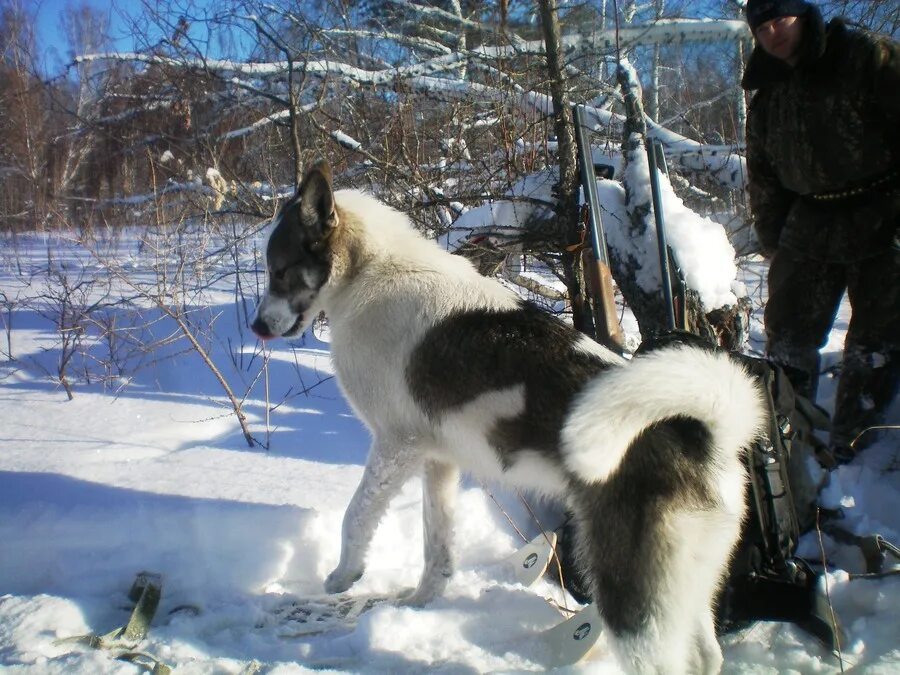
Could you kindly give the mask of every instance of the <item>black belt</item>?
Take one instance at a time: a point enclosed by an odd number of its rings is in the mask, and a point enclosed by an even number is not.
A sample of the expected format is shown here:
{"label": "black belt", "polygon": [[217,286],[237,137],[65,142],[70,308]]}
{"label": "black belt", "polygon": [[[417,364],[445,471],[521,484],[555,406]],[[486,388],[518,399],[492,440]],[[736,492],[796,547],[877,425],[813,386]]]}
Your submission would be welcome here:
{"label": "black belt", "polygon": [[819,201],[841,200],[851,198],[889,186],[900,184],[900,171],[896,170],[892,170],[877,177],[865,184],[840,190],[805,195],[807,198]]}

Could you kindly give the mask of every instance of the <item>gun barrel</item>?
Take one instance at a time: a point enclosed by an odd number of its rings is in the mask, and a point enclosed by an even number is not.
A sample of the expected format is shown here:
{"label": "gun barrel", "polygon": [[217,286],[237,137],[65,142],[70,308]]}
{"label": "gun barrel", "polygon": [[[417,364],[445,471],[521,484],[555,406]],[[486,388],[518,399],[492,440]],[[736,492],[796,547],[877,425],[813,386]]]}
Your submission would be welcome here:
{"label": "gun barrel", "polygon": [[579,106],[574,107],[574,121],[576,129],[576,143],[579,160],[580,180],[584,194],[584,198],[588,208],[592,250],[595,260],[599,261],[608,266],[609,264],[607,246],[600,216],[600,204],[597,190],[593,159],[591,148],[584,119],[583,109]]}
{"label": "gun barrel", "polygon": [[[649,166],[650,179],[653,207],[655,219],[658,244],[662,286],[670,331],[676,328],[675,307],[668,256],[668,248],[657,165],[657,140],[648,138],[646,146]],[[661,143],[659,149],[661,155]]]}
{"label": "gun barrel", "polygon": [[591,256],[583,255],[583,261],[593,297],[593,312],[598,341],[620,354],[624,351],[624,334],[618,320],[606,241],[600,214],[600,204],[592,153],[582,107],[575,105],[574,110],[574,121],[576,129],[576,142],[581,184],[587,206],[591,245]]}

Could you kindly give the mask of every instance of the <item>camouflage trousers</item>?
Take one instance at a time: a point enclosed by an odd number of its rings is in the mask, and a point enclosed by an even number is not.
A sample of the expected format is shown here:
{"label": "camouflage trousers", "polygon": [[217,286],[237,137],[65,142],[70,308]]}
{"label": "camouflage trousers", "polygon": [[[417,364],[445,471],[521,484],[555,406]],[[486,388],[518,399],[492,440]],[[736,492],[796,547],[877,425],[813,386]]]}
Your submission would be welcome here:
{"label": "camouflage trousers", "polygon": [[[851,309],[851,317],[846,335],[841,372],[836,394],[831,434],[831,448],[846,448],[864,430],[884,423],[887,410],[896,395],[900,378],[900,250],[896,247],[881,255],[849,264],[828,263],[808,258],[793,250],[779,247],[771,262],[768,280],[769,297],[764,314],[768,354],[772,360],[783,366],[796,389],[810,399],[815,400],[819,369],[819,350],[826,344],[844,293],[848,293]],[[857,449],[869,444],[878,434],[866,433],[854,444]]]}

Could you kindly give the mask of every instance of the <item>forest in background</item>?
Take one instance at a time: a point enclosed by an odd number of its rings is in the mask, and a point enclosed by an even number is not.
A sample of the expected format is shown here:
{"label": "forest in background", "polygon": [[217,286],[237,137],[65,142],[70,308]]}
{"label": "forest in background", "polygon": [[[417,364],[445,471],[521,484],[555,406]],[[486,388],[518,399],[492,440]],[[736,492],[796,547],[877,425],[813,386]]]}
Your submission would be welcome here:
{"label": "forest in background", "polygon": [[[96,224],[97,218],[120,224],[146,215],[148,207],[132,208],[142,195],[178,208],[166,217],[239,214],[258,219],[272,215],[272,194],[293,183],[313,157],[330,157],[342,182],[372,189],[432,231],[450,224],[461,210],[500,196],[525,175],[557,163],[553,113],[539,97],[550,95],[555,74],[548,65],[539,12],[545,3],[376,0],[342,1],[229,0],[203,6],[177,0],[143,3],[141,12],[130,16],[135,52],[112,54],[108,16],[89,6],[73,3],[59,19],[68,44],[52,46],[72,59],[59,73],[42,72],[47,45],[38,44],[28,1],[1,0],[0,19],[0,229],[26,231]],[[622,113],[623,95],[615,80],[617,59],[628,58],[639,73],[647,119],[700,144],[741,148],[743,95],[739,87],[741,60],[749,50],[748,35],[726,30],[688,41],[676,29],[656,42],[641,41],[641,31],[670,19],[705,17],[740,21],[742,2],[630,1],[561,4],[558,11],[564,84],[568,100]],[[895,2],[841,0],[820,3],[827,16],[842,14],[871,29],[896,34],[900,12]],[[680,186],[701,210],[739,208],[743,197],[693,175]],[[620,145],[622,127],[608,123],[595,142]]]}
{"label": "forest in background", "polygon": [[[716,2],[605,0],[584,3],[373,0],[225,0],[213,4],[188,0],[143,0],[125,19],[133,50],[114,49],[109,15],[73,2],[58,19],[67,44],[51,45],[66,61],[48,73],[48,46],[39,43],[29,2],[0,0],[0,231],[11,243],[19,233],[63,232],[92,259],[101,260],[110,232],[132,225],[147,233],[140,252],[153,251],[160,270],[152,287],[137,287],[122,269],[107,272],[130,283],[137,294],[189,323],[190,288],[177,280],[191,267],[194,290],[209,285],[207,273],[225,260],[234,271],[234,294],[243,313],[255,302],[262,280],[261,256],[255,238],[315,158],[329,158],[339,187],[365,188],[402,211],[429,237],[445,236],[464,212],[503,201],[526,203],[529,223],[497,223],[504,235],[470,236],[463,248],[485,273],[513,274],[521,286],[522,259],[548,269],[565,291],[528,285],[555,310],[570,313],[574,325],[591,336],[595,333],[580,250],[585,240],[570,106],[584,104],[597,162],[638,167],[631,175],[647,175],[643,140],[661,141],[675,192],[694,211],[724,224],[739,254],[747,253],[742,139],[747,100],[739,82],[751,44],[740,1]],[[47,263],[39,269],[24,269],[13,245],[5,245],[4,259],[22,277],[43,276],[63,342],[74,342],[97,307],[87,300],[99,280],[56,265],[48,246]],[[611,267],[621,302],[632,310],[644,335],[664,322],[661,296],[634,281],[647,253],[613,248]],[[864,28],[897,35],[900,8],[891,1],[829,0],[819,3],[827,17],[841,14]],[[737,349],[745,337],[748,302],[714,315],[689,297],[692,329]],[[627,236],[637,242],[654,229],[646,179],[630,185],[623,170]],[[2,296],[6,314],[31,300]],[[522,186],[542,181],[549,189],[529,192]]]}

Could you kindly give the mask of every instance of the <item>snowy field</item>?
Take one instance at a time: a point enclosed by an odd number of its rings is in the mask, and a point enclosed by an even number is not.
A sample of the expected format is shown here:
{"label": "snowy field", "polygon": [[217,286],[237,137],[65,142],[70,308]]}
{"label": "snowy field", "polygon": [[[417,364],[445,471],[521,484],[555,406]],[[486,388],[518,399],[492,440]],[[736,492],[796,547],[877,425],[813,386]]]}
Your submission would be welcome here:
{"label": "snowy field", "polygon": [[[457,514],[458,569],[444,597],[421,609],[382,605],[365,614],[355,628],[307,638],[287,638],[270,611],[286,598],[322,593],[322,581],[338,560],[341,517],[362,472],[369,435],[348,409],[332,376],[327,344],[308,334],[301,343],[273,343],[267,378],[258,375],[265,356],[248,334],[228,281],[190,299],[192,325],[203,328],[203,345],[244,405],[251,433],[270,447],[249,447],[216,377],[179,334],[171,318],[161,317],[148,298],[108,312],[118,325],[152,333],[158,349],[148,353],[88,330],[68,367],[72,401],[55,377],[67,343],[53,321],[63,303],[47,281],[47,250],[59,247],[57,239],[27,237],[2,241],[0,368],[0,670],[13,673],[58,674],[137,673],[140,667],[114,659],[116,653],[58,640],[112,630],[128,621],[126,594],[136,573],[146,569],[163,575],[162,602],[147,638],[137,647],[183,673],[294,673],[327,669],[349,672],[415,673],[529,672],[543,669],[528,636],[560,621],[560,614],[544,598],[575,606],[548,580],[527,589],[510,581],[499,561],[521,542],[497,503],[527,535],[537,529],[516,496],[496,490],[493,500],[478,483],[464,482]],[[850,581],[848,573],[865,571],[860,554],[824,536],[823,544],[833,566],[827,580],[831,600],[851,639],[843,648],[848,672],[900,673],[900,578]],[[845,510],[844,527],[862,535],[878,532],[891,541],[900,541],[900,459],[895,435],[831,475],[823,504]],[[390,592],[416,584],[422,564],[421,485],[412,480],[395,500],[374,539],[366,573],[353,592]],[[724,638],[725,673],[841,673],[840,662],[814,639],[794,626],[769,623]],[[63,252],[52,255],[58,279],[95,279],[104,271],[100,263]],[[139,275],[152,256],[126,237],[113,248],[121,269]],[[568,672],[620,673],[601,638],[589,657]],[[847,318],[845,307],[825,354],[826,368],[838,362]],[[761,302],[762,264],[744,272],[751,298]],[[821,403],[830,408],[835,385],[827,371],[820,385]],[[821,558],[815,533],[805,537],[801,550],[811,558]],[[761,346],[757,310],[750,348]],[[272,410],[266,425],[266,387]]]}

